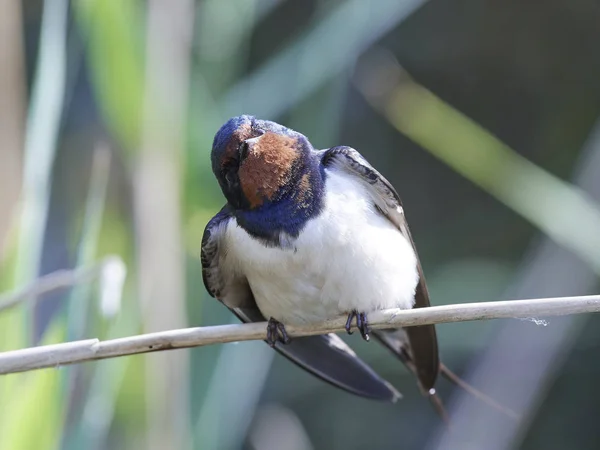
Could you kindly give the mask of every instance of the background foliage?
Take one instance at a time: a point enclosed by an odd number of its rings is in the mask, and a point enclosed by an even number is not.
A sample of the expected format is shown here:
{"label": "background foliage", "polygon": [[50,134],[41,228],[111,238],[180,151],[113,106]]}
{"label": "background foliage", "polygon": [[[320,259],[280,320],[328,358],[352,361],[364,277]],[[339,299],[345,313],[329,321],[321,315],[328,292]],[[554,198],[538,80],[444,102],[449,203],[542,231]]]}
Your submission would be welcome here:
{"label": "background foliage", "polygon": [[[46,295],[0,313],[0,350],[88,337],[108,338],[169,328],[225,323],[235,319],[203,290],[198,254],[203,227],[224,202],[208,164],[213,134],[229,116],[245,113],[281,122],[306,134],[318,149],[341,144],[354,146],[389,178],[401,194],[426,273],[434,304],[596,293],[600,268],[600,52],[600,7],[590,0],[532,2],[477,0],[310,0],[180,0],[176,2],[129,0],[30,0],[0,2],[0,289],[10,291],[58,269],[91,266],[107,255],[119,255],[128,271],[121,295],[106,297],[106,289],[119,288],[120,266],[96,281]],[[528,449],[599,448],[598,317],[553,319],[545,326],[516,320],[438,326],[443,362],[524,417],[516,424],[441,380],[438,390],[452,410],[456,431],[450,436],[401,364],[380,349],[349,336],[358,353],[405,394],[398,404],[388,405],[356,398],[311,378],[258,341],[124,358],[0,378],[0,449],[164,449],[519,448]]]}

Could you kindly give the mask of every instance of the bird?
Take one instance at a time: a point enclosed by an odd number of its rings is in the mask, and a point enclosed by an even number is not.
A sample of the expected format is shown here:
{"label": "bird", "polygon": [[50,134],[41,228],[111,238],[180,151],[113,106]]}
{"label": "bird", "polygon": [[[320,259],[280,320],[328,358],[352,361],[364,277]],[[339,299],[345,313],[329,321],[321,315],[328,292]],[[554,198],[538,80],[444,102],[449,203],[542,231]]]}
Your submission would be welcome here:
{"label": "bird", "polygon": [[373,337],[399,358],[416,377],[419,388],[432,402],[441,414],[446,415],[434,388],[440,372],[454,376],[440,361],[435,326],[429,325],[371,331],[368,316],[375,311],[392,308],[407,309],[429,307],[430,303],[426,282],[400,197],[389,181],[352,147],[341,145],[318,151],[303,134],[275,122],[241,114],[230,119],[215,134],[211,152],[212,169],[227,203],[206,225],[201,244],[202,277],[208,293],[226,306],[244,323],[268,321],[264,340],[289,360],[325,381],[356,395],[373,399],[394,402],[402,396],[396,388],[360,359],[348,344],[335,334],[290,339],[284,326],[312,323],[347,315],[346,330],[350,335],[355,327],[366,341]]}

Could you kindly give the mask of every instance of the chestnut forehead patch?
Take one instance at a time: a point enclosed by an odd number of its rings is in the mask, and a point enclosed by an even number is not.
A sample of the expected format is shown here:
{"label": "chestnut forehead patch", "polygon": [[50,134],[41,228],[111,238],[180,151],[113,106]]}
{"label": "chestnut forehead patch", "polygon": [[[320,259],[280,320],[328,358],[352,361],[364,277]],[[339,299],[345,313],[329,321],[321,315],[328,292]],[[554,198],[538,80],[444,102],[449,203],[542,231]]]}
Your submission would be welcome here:
{"label": "chestnut forehead patch", "polygon": [[299,152],[296,148],[297,140],[291,137],[270,132],[266,132],[255,143],[239,170],[239,178],[242,189],[252,208],[262,205],[265,198],[271,200],[280,188],[289,182],[294,164],[299,156]]}

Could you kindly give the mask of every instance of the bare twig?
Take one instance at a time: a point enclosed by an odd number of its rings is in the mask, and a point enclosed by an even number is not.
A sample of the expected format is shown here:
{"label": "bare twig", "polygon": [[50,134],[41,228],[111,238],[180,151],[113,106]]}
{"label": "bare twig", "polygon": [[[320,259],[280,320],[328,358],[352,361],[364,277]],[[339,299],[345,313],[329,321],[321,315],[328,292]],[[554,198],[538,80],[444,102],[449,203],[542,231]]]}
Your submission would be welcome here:
{"label": "bare twig", "polygon": [[106,259],[92,266],[69,270],[68,269],[56,271],[39,278],[26,286],[15,291],[4,294],[0,294],[0,312],[16,306],[27,299],[32,298],[36,298],[43,294],[64,288],[68,288],[80,283],[87,282],[97,276],[107,264],[114,262],[115,257],[107,257]]}
{"label": "bare twig", "polygon": [[[104,341],[93,339],[30,348],[0,353],[0,374],[13,373],[128,355],[173,349],[249,340],[260,340],[265,338],[266,323],[238,324],[181,329],[139,335]],[[533,316],[556,316],[600,312],[600,295],[587,296],[459,304],[407,310],[392,309],[370,313],[370,325],[374,328],[387,328],[504,318],[529,318]],[[345,331],[346,316],[320,323],[300,326],[286,326],[289,336],[296,337]]]}

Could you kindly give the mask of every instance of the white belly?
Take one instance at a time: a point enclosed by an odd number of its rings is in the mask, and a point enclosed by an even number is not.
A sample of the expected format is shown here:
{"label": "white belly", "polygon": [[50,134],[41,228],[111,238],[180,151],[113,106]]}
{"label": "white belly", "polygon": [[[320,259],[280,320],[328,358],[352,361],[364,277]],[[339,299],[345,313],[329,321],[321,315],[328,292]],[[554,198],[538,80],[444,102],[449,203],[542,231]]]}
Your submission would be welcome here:
{"label": "white belly", "polygon": [[375,210],[365,188],[345,174],[327,171],[325,210],[316,218],[309,221],[294,244],[296,250],[265,247],[261,242],[251,237],[232,220],[227,230],[227,261],[247,277],[260,311],[267,319],[272,317],[284,323],[312,322],[343,315],[354,309],[367,313],[380,309],[397,308],[408,309],[413,307],[415,290],[418,280],[416,257],[410,244],[392,223]]}

